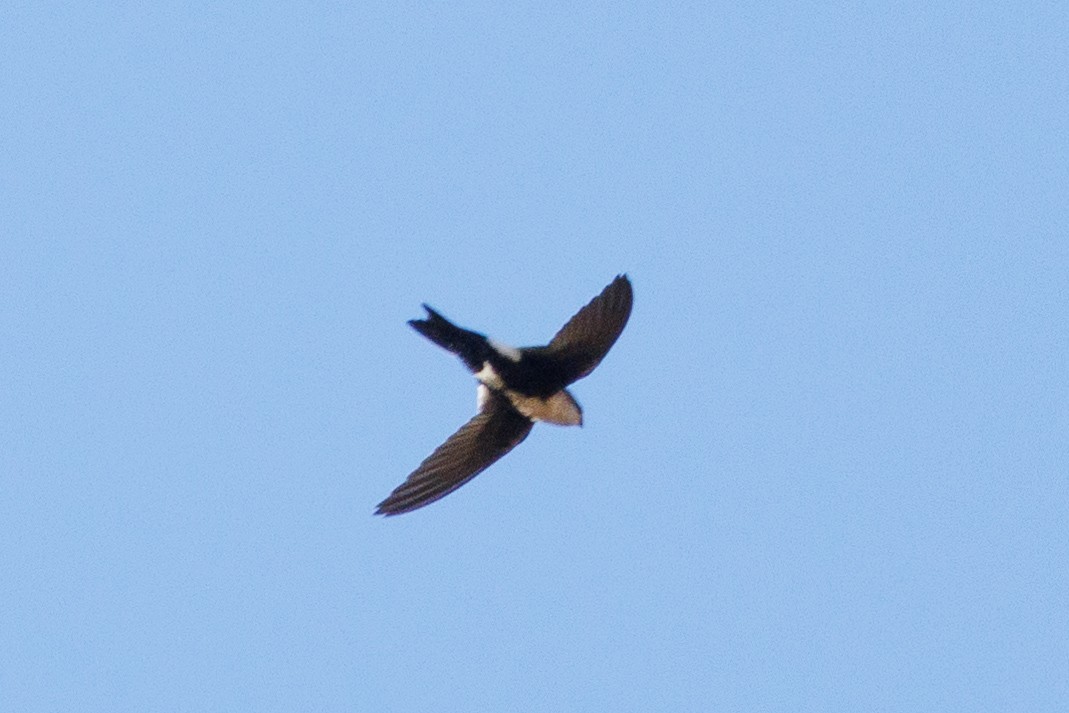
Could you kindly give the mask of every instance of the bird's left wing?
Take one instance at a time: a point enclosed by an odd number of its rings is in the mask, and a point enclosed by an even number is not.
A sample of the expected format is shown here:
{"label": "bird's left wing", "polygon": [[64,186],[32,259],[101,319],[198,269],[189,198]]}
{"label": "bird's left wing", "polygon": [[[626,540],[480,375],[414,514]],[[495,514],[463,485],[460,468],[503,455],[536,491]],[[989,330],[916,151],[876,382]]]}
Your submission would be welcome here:
{"label": "bird's left wing", "polygon": [[415,510],[443,497],[464,484],[491,465],[523,441],[533,427],[533,423],[514,409],[505,397],[495,392],[490,391],[481,411],[457,431],[420,464],[418,468],[377,507],[376,514],[395,515]]}

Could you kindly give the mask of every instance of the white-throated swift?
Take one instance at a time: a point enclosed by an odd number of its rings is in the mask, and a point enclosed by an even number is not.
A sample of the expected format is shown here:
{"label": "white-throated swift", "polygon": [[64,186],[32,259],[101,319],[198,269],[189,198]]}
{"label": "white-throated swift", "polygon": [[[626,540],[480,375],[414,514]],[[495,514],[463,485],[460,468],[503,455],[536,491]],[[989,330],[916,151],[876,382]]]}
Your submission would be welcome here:
{"label": "white-throated swift", "polygon": [[376,514],[396,515],[420,508],[454,491],[498,460],[526,438],[536,420],[561,425],[582,425],[582,410],[566,386],[590,374],[616,341],[628,321],[633,301],[633,289],[626,275],[619,275],[597,296],[575,314],[546,346],[515,348],[488,338],[482,334],[456,326],[424,303],[428,318],[408,322],[414,329],[434,343],[457,355],[477,378],[478,413],[435,450],[418,468],[377,507]]}

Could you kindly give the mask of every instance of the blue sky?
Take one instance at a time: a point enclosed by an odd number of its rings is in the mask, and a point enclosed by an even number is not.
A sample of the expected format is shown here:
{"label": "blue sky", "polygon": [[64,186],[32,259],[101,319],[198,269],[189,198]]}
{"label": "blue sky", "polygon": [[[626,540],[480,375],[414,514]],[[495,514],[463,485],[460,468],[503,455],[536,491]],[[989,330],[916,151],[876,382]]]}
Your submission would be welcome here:
{"label": "blue sky", "polygon": [[[1069,689],[1069,13],[1058,3],[861,3],[846,8],[735,4],[273,3],[172,5],[29,3],[0,12],[0,561],[0,711],[807,711],[1063,710]],[[629,273],[637,295],[630,325],[599,369],[573,389],[586,414],[582,430],[541,426],[509,457],[443,501],[399,518],[374,518],[373,507],[474,410],[474,382],[459,363],[405,326],[426,301],[456,321],[517,345],[542,343],[619,272]]]}

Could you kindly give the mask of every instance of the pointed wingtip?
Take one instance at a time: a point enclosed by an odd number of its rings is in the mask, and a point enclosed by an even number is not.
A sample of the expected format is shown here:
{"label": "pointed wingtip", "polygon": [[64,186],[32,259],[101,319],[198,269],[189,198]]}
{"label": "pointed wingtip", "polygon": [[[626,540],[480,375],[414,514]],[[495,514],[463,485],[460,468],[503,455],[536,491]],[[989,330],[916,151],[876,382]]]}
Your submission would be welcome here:
{"label": "pointed wingtip", "polygon": [[394,504],[391,503],[391,498],[387,498],[378,504],[374,512],[374,516],[390,517],[398,515],[408,511],[406,508],[399,508]]}
{"label": "pointed wingtip", "polygon": [[627,273],[619,273],[603,291],[602,293],[615,292],[628,295],[628,297],[633,299],[633,286]]}

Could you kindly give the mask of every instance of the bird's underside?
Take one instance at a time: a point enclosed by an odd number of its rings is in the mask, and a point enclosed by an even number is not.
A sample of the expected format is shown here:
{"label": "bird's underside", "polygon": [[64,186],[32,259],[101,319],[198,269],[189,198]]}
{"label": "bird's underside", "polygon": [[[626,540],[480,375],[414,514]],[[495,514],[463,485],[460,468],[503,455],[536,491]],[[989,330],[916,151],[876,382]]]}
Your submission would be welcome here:
{"label": "bird's underside", "polygon": [[376,514],[395,515],[420,508],[452,492],[501,458],[526,438],[536,420],[566,425],[582,425],[582,415],[579,405],[565,387],[592,372],[618,338],[629,318],[633,300],[632,286],[625,275],[620,275],[567,322],[545,347],[513,348],[490,339],[482,334],[456,326],[424,304],[428,318],[408,322],[423,336],[458,356],[479,381],[479,412],[425,459],[378,507]]}

